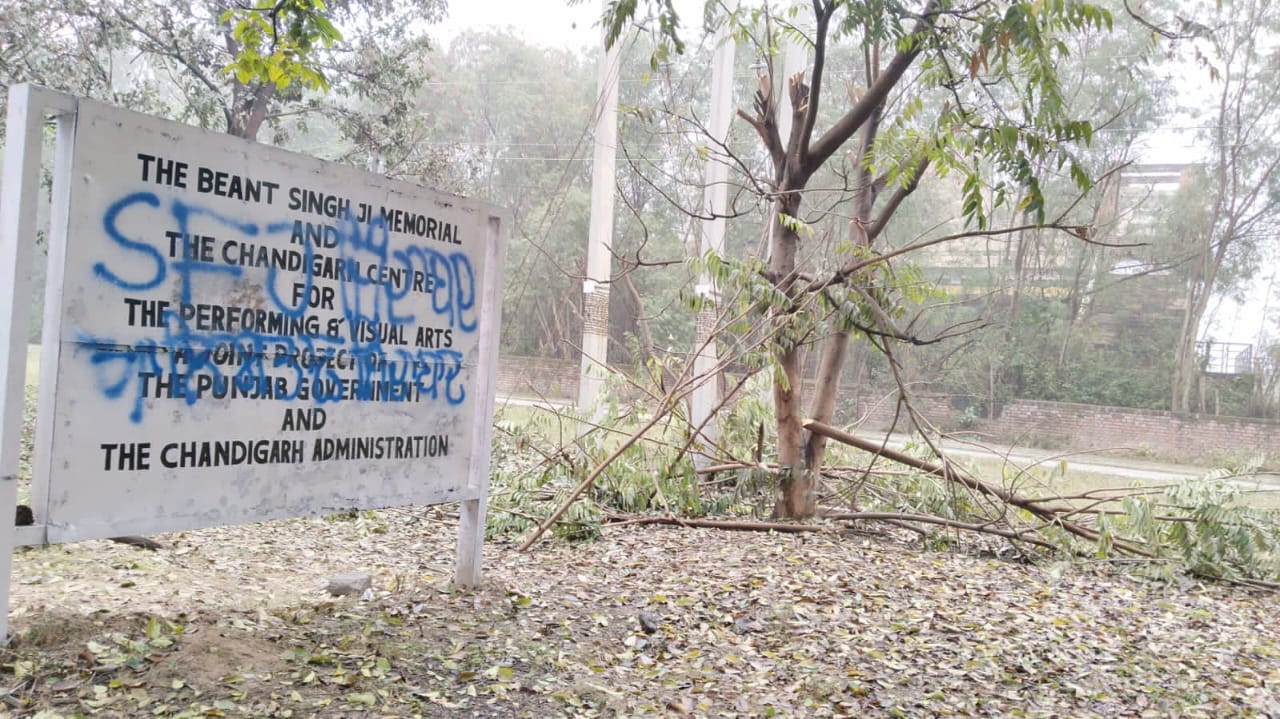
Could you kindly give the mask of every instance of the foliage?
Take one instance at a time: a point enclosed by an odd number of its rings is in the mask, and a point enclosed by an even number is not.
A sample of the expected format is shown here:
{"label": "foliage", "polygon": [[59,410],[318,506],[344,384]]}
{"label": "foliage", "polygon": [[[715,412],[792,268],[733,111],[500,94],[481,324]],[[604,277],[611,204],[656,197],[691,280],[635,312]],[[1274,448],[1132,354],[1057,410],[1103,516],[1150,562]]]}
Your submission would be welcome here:
{"label": "foliage", "polygon": [[[1280,342],[1272,340],[1259,347],[1254,362],[1252,376],[1252,389],[1245,414],[1250,416],[1280,419]],[[1279,323],[1280,318],[1276,318]]]}
{"label": "foliage", "polygon": [[[1139,546],[1148,559],[1130,560],[1139,573],[1172,582],[1183,576],[1232,581],[1280,583],[1280,511],[1253,506],[1245,487],[1248,477],[1257,473],[1264,458],[1255,457],[1241,467],[1216,469],[1201,477],[1171,483],[1156,491],[1136,487],[1129,491],[1087,491],[1072,521],[1085,521],[1095,528],[1098,537],[1091,547],[1053,525],[1040,525],[1034,533],[1057,549],[1058,556],[1113,558],[1134,554],[1126,547]],[[934,475],[915,472],[890,478],[871,475],[868,481],[859,483],[859,506],[887,511],[927,515],[974,525],[1008,524],[1013,526],[1037,524],[1036,520],[1023,510],[986,502],[958,484]],[[1018,469],[1006,464],[1003,485],[1012,492],[1048,487],[1068,469],[1063,461],[1049,475],[1040,469]],[[934,547],[947,547],[946,533],[935,532],[927,535]],[[916,446],[917,453],[929,456],[927,448]]]}
{"label": "foliage", "polygon": [[[1135,280],[1097,291],[1091,299],[1090,320],[1073,324],[1067,321],[1068,306],[1061,300],[1030,295],[1022,297],[1015,317],[977,329],[969,336],[970,343],[959,352],[949,352],[947,347],[917,349],[912,361],[934,369],[929,378],[959,394],[972,396],[985,417],[998,412],[1007,401],[1017,398],[1151,409],[1168,409],[1167,380],[1173,363],[1169,348],[1176,338],[1177,320],[1171,313],[1157,310],[1159,291],[1156,282]],[[951,311],[937,312],[928,326],[951,325],[980,318],[971,306],[961,305]],[[995,316],[1007,316],[1008,304],[993,303]]]}
{"label": "foliage", "polygon": [[309,89],[326,91],[330,88],[322,67],[314,62],[316,46],[327,49],[343,39],[341,33],[328,18],[323,0],[261,0],[253,7],[238,6],[229,9],[220,16],[218,23],[231,26],[230,35],[239,46],[239,51],[225,70],[234,74],[239,83],[246,85],[256,82],[270,84],[282,90],[297,80]]}
{"label": "foliage", "polygon": [[[925,463],[897,470],[892,463],[852,447],[834,450],[819,493],[829,516],[856,520],[860,512],[916,530],[929,548],[989,551],[982,535],[989,532],[1010,539],[1018,555],[1029,561],[1124,557],[1142,572],[1170,581],[1184,575],[1241,582],[1280,582],[1280,512],[1245,504],[1240,479],[1256,473],[1263,459],[1153,491],[1139,486],[1128,491],[1098,486],[1067,496],[1051,488],[1066,480],[1069,462],[1062,461],[1049,468],[1017,466],[1005,460],[1000,481],[985,485],[961,465],[924,472],[929,462],[942,467],[933,442],[910,441],[903,451]],[[764,516],[784,470],[767,460],[764,427],[772,418],[762,374],[745,383],[716,452],[739,459],[706,479],[698,479],[686,454],[680,410],[666,416],[657,431],[620,454],[553,530],[560,539],[595,539],[605,522],[653,516],[690,520],[709,516],[733,518]],[[548,411],[500,420],[489,536],[518,535],[530,531],[576,488],[651,409],[652,397],[633,385],[621,393],[617,385],[604,395],[608,407],[595,431],[576,435],[584,416]],[[961,540],[959,530],[974,533],[974,540]],[[625,401],[626,391],[646,399]],[[843,516],[841,507],[853,508],[855,515]]]}
{"label": "foliage", "polygon": [[[778,9],[769,4],[734,10],[708,2],[706,18],[764,59],[752,112],[738,112],[760,141],[754,151],[716,140],[694,146],[696,156],[729,165],[735,175],[730,194],[756,197],[757,206],[769,206],[763,220],[768,239],[738,271],[739,287],[729,286],[727,301],[755,305],[751,312],[716,310],[730,318],[725,334],[734,334],[734,323],[751,323],[752,345],[762,340],[774,364],[778,462],[794,469],[796,481],[784,480],[776,514],[801,518],[812,514],[813,474],[821,465],[825,441],[802,429],[801,416],[829,422],[848,337],[861,334],[888,353],[887,343],[931,341],[899,326],[906,304],[919,304],[927,295],[921,273],[908,261],[887,261],[910,248],[886,247],[885,235],[903,201],[930,177],[960,176],[961,214],[979,234],[990,230],[993,210],[1006,206],[1033,225],[1048,222],[1043,181],[1058,171],[1082,193],[1093,183],[1076,151],[1092,140],[1093,126],[1067,105],[1056,68],[1071,53],[1064,37],[1110,30],[1112,17],[1105,9],[1085,3],[1003,2],[969,6],[942,0],[907,5],[872,0],[863,2],[816,2],[808,9]],[[657,19],[655,36],[677,54],[683,47],[673,9],[651,1],[644,6]],[[785,42],[802,42],[813,57],[808,71],[780,79],[776,61]],[[807,348],[825,343],[811,408],[805,411],[806,391],[798,385]],[[606,11],[607,28],[642,13],[637,2],[611,4]],[[733,272],[716,272],[719,258],[702,259],[712,281],[732,280]],[[840,78],[845,80],[847,100],[831,97]],[[702,132],[703,124],[691,113],[687,127]],[[794,107],[788,118],[782,96]]]}
{"label": "foliage", "polygon": [[[0,85],[6,86],[23,82],[36,82],[55,89],[103,100],[142,111],[154,112],[164,105],[156,83],[139,78],[137,82],[122,82],[120,66],[125,60],[112,50],[125,42],[126,30],[114,24],[100,23],[74,10],[85,8],[84,4],[75,0],[64,2],[25,2],[18,0],[0,0]],[[7,106],[7,93],[1,93],[0,108]]]}
{"label": "foliage", "polygon": [[[1087,229],[1088,244],[1075,234],[1052,230],[1027,229],[1001,237],[968,238],[930,248],[914,255],[927,276],[946,288],[952,302],[924,312],[918,320],[933,334],[967,328],[962,341],[902,349],[897,356],[914,369],[914,378],[969,396],[984,414],[998,413],[1004,401],[1016,397],[1150,408],[1168,408],[1168,389],[1188,244],[1197,211],[1203,214],[1203,191],[1192,183],[1175,191],[1167,180],[1158,186],[1143,177],[1151,160],[1141,148],[1141,138],[1168,121],[1173,87],[1159,78],[1161,55],[1151,51],[1148,38],[1133,18],[1120,13],[1115,32],[1079,32],[1064,37],[1072,51],[1057,67],[1064,101],[1098,128],[1089,145],[1073,147],[1078,161],[1099,186],[1083,197],[1069,176],[1047,172],[1041,182],[1048,215]],[[915,235],[929,233],[929,222],[938,222],[938,208],[961,203],[962,182],[938,181],[909,198],[894,218]],[[1003,213],[1008,224],[1027,224],[1027,213],[1013,206]],[[1131,61],[1117,65],[1119,56]]]}
{"label": "foliage", "polygon": [[422,86],[416,97],[431,118],[426,137],[452,140],[451,163],[457,191],[508,207],[514,217],[504,290],[503,352],[516,355],[571,357],[581,335],[580,305],[581,273],[588,230],[589,190],[584,135],[592,109],[594,77],[590,63],[579,54],[527,43],[510,31],[463,32],[433,61],[442,80]]}
{"label": "foliage", "polygon": [[[290,130],[315,130],[358,114],[375,115],[392,128],[403,120],[412,125],[412,106],[390,103],[376,108],[359,106],[360,99],[384,100],[389,92],[411,93],[423,82],[426,65],[425,27],[442,16],[443,1],[338,0],[326,4],[317,0],[263,0],[249,6],[215,0],[138,0],[134,2],[71,0],[65,3],[0,4],[0,15],[16,20],[3,31],[13,32],[21,43],[11,59],[0,60],[0,81],[10,82],[34,81],[61,90],[249,138],[258,138],[263,127],[271,127],[279,144],[289,139]],[[388,57],[399,58],[394,72],[380,67]],[[347,133],[339,139],[369,143],[369,138]],[[307,88],[334,91],[319,95],[308,94]],[[67,29],[56,33],[41,31],[51,26]]]}
{"label": "foliage", "polygon": [[[1058,169],[1069,165],[1072,178],[1084,190],[1090,185],[1088,173],[1076,163],[1075,149],[1092,140],[1091,123],[1063,117],[1067,110],[1055,66],[1071,53],[1061,36],[1073,32],[1110,29],[1113,20],[1106,9],[1086,3],[1005,2],[969,9],[952,2],[931,2],[920,8],[875,1],[815,3],[817,34],[805,34],[796,13],[766,7],[725,14],[719,3],[706,2],[707,25],[730,23],[736,38],[756,43],[762,55],[774,56],[784,39],[800,37],[826,51],[825,43],[845,42],[867,49],[895,49],[901,58],[921,57],[917,83],[882,130],[873,155],[857,159],[885,172],[888,186],[906,186],[915,179],[911,169],[923,154],[943,173],[956,170],[965,176],[964,215],[980,227],[986,227],[989,208],[1010,204],[1045,221],[1044,200],[1039,188],[1039,165],[1048,158]],[[664,56],[684,52],[679,16],[667,0],[649,0],[642,11],[634,0],[609,4],[605,13],[606,27],[619,28],[632,17],[656,18],[653,33]],[[808,79],[815,94],[823,77]],[[989,164],[983,169],[972,161],[983,157]],[[610,42],[620,38],[620,30],[611,33]]]}
{"label": "foliage", "polygon": [[1275,510],[1251,507],[1247,494],[1241,489],[1242,478],[1257,472],[1264,458],[1256,457],[1241,467],[1216,469],[1200,478],[1174,483],[1155,497],[1135,495],[1123,499],[1124,514],[1114,521],[1101,525],[1100,552],[1111,537],[1130,537],[1138,539],[1170,563],[1149,565],[1162,577],[1169,578],[1176,567],[1194,576],[1240,582],[1258,581],[1280,582],[1280,517]]}
{"label": "foliage", "polygon": [[[562,432],[573,419],[536,410],[530,418],[518,422],[499,416],[495,421],[496,434],[491,457],[492,469],[490,497],[486,534],[489,538],[526,532],[541,520],[535,512],[547,502],[562,501],[575,483],[576,460],[568,454],[572,447],[562,450],[559,457],[539,452],[538,447],[548,441],[544,433],[554,427]],[[554,530],[557,537],[573,539],[584,539],[596,536],[601,518],[598,509],[590,502],[579,502]]]}
{"label": "foliage", "polygon": [[[599,400],[607,409],[599,411],[536,410],[525,420],[499,418],[487,531],[490,536],[521,535],[536,527],[619,443],[618,437],[630,432],[635,422],[652,410],[652,395],[635,386],[614,384],[601,393]],[[719,492],[704,485],[696,474],[687,447],[687,419],[681,410],[670,415],[641,441],[634,444],[613,460],[585,497],[578,500],[552,530],[562,539],[582,540],[596,537],[602,524],[609,516],[659,513],[668,516],[694,518],[727,512],[734,498],[731,493]],[[592,431],[578,436],[578,428],[585,422],[600,424]]]}
{"label": "foliage", "polygon": [[873,338],[884,338],[888,333],[880,323],[905,318],[922,306],[946,297],[924,279],[919,268],[909,261],[879,262],[862,247],[849,243],[843,243],[834,250],[835,261],[853,263],[866,260],[870,266],[861,271],[858,284],[835,283],[809,295],[793,298],[769,279],[765,262],[757,257],[736,258],[710,251],[689,260],[690,273],[711,278],[721,290],[719,301],[687,292],[682,297],[691,314],[713,306],[721,315],[720,325],[727,354],[742,368],[766,367],[770,359],[770,344],[792,347],[813,343],[815,338],[829,336],[835,332],[861,332]]}
{"label": "foliage", "polygon": [[761,462],[766,457],[774,456],[775,450],[771,445],[776,439],[765,430],[775,422],[769,389],[773,379],[762,373],[757,373],[748,378],[736,397],[732,408],[721,427],[724,444],[728,451]]}
{"label": "foliage", "polygon": [[[449,79],[423,88],[422,104],[431,114],[430,134],[457,140],[451,154],[459,191],[511,208],[515,220],[509,253],[502,349],[509,354],[574,358],[581,333],[582,276],[590,212],[589,153],[596,81],[593,57],[525,41],[508,31],[463,32],[438,59],[437,71]],[[666,188],[648,184],[638,167],[682,161],[666,138],[635,116],[648,113],[670,90],[679,94],[682,104],[705,90],[686,80],[680,83],[677,71],[654,73],[640,67],[633,53],[626,53],[621,68],[618,186],[612,245],[616,268],[610,283],[610,361],[634,366],[652,355],[684,350],[692,331],[692,317],[678,310],[678,292],[690,279],[677,267],[690,222],[661,199]]]}

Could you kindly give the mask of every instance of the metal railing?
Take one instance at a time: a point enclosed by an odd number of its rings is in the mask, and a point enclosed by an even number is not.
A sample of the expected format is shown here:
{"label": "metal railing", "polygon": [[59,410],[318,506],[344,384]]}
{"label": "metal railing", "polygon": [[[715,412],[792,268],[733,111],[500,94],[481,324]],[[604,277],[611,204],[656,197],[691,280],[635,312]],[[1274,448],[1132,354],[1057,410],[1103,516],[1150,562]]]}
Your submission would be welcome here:
{"label": "metal railing", "polygon": [[1248,343],[1202,341],[1196,343],[1196,352],[1200,358],[1202,370],[1209,374],[1234,375],[1251,373],[1254,369],[1253,364],[1253,345]]}

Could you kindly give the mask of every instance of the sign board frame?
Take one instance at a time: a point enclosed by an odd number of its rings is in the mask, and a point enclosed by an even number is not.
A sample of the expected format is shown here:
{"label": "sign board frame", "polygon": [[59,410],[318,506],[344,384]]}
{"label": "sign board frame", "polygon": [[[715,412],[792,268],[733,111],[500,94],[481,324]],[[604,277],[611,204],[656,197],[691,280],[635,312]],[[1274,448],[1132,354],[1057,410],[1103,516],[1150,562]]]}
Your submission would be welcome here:
{"label": "sign board frame", "polygon": [[480,202],[426,190],[339,165],[25,84],[10,89],[0,220],[0,287],[11,287],[7,307],[0,307],[0,449],[0,507],[16,507],[33,259],[46,119],[56,126],[47,279],[31,502],[36,524],[25,528],[0,520],[0,641],[6,641],[13,547],[109,536],[151,533],[385,506],[460,501],[455,583],[471,587],[480,583],[505,254],[510,224],[508,212]]}

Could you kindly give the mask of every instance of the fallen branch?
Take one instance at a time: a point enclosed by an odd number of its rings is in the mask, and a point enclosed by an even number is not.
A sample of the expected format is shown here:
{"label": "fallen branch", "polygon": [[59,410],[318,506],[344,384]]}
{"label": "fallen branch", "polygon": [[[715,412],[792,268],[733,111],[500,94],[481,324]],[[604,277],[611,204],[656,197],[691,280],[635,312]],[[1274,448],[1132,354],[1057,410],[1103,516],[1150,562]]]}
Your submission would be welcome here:
{"label": "fallen branch", "polygon": [[746,469],[756,469],[761,468],[756,465],[742,462],[729,463],[710,466],[694,470],[697,475],[707,475],[730,471]]}
{"label": "fallen branch", "polygon": [[1219,576],[1203,573],[1195,573],[1196,576],[1215,581],[1220,581],[1235,585],[1260,590],[1273,591],[1280,591],[1280,583],[1263,580],[1251,579],[1241,579]]}
{"label": "fallen branch", "polygon": [[672,516],[634,516],[616,521],[608,521],[604,526],[615,527],[630,525],[666,525],[695,528],[706,528],[737,531],[751,531],[789,533],[802,533],[806,532],[827,533],[834,531],[832,527],[817,525],[725,520],[699,519],[684,519]]}
{"label": "fallen branch", "polygon": [[850,521],[863,520],[888,522],[899,526],[903,523],[917,522],[988,534],[1029,543],[1053,552],[1060,551],[1054,545],[1017,530],[1007,529],[988,524],[967,523],[935,516],[910,513],[882,512],[851,512],[847,513],[829,512],[824,515],[825,518],[836,521]]}
{"label": "fallen branch", "polygon": [[[823,517],[837,521],[852,521],[857,520],[880,521],[916,531],[920,530],[907,524],[912,522],[932,524],[993,535],[1029,543],[1055,553],[1058,549],[1047,542],[1014,530],[1005,529],[991,525],[966,523],[934,516],[908,513],[876,512],[854,512],[850,513],[827,513]],[[631,525],[663,525],[696,528],[708,528],[735,531],[751,531],[789,533],[801,533],[805,532],[826,533],[833,531],[831,527],[817,525],[706,519],[684,519],[672,516],[632,516],[606,522],[605,526],[616,527]]]}
{"label": "fallen branch", "polygon": [[[661,397],[650,394],[657,401],[658,407],[651,418],[639,429],[632,433],[607,457],[594,468],[586,478],[575,487],[562,503],[516,550],[522,552],[527,551],[578,499],[618,457],[647,434],[647,432],[672,413],[677,403],[689,395],[695,388],[699,378],[688,376],[694,367],[693,363],[688,363],[674,382],[671,388]],[[715,335],[711,334],[696,351],[700,352],[709,344],[715,341]],[[695,433],[681,450],[682,454],[688,450],[697,434]],[[722,407],[727,400],[727,395],[716,408]]]}
{"label": "fallen branch", "polygon": [[[1096,542],[1100,536],[1097,532],[1067,519],[1077,511],[1073,507],[1057,506],[1043,506],[1033,501],[978,479],[944,458],[941,464],[918,458],[887,447],[880,443],[864,439],[816,420],[805,420],[803,424],[805,429],[825,437],[960,484],[982,494],[995,498],[1007,505],[1022,509],[1041,519],[1088,541]],[[1130,542],[1112,540],[1112,546],[1123,551],[1140,556],[1151,558],[1155,556],[1152,552]]]}
{"label": "fallen branch", "polygon": [[[759,470],[775,472],[779,469],[779,465],[775,463],[766,463],[731,462],[695,469],[695,473],[699,475],[715,474],[725,472],[743,470]],[[823,465],[822,471],[833,475],[839,472],[864,472],[866,468],[836,465]],[[877,470],[876,474],[882,474],[886,473]]]}
{"label": "fallen branch", "polygon": [[575,487],[557,509],[550,514],[529,537],[516,550],[520,552],[527,551],[557,521],[618,457],[639,440],[653,427],[668,415],[669,409],[664,409],[654,413],[653,417],[643,426],[632,434],[603,461],[596,466],[586,478]]}

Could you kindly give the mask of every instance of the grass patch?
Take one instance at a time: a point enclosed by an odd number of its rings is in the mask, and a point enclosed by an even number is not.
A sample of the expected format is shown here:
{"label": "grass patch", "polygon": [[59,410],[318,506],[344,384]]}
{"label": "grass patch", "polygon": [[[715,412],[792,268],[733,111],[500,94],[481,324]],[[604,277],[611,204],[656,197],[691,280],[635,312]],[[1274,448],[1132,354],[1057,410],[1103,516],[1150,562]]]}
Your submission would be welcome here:
{"label": "grass patch", "polygon": [[1046,494],[1074,495],[1096,490],[1162,486],[1178,481],[1179,477],[1171,477],[1166,481],[1143,480],[1121,475],[1080,469],[1067,462],[1063,465],[1050,463],[1024,468],[1019,464],[1005,462],[1001,457],[965,459],[964,464],[970,467],[977,476],[990,479],[1003,478],[1003,486],[1030,496]]}
{"label": "grass patch", "polygon": [[[977,476],[990,479],[1003,477],[1002,485],[1026,496],[1047,496],[1051,495],[1074,496],[1092,492],[1115,490],[1117,495],[1126,490],[1146,488],[1158,491],[1188,479],[1186,475],[1172,475],[1163,479],[1147,479],[1131,477],[1121,473],[1102,472],[1089,468],[1083,468],[1068,461],[1063,465],[1048,463],[1023,469],[1018,463],[1007,463],[1001,458],[971,458],[964,462]],[[1280,486],[1266,481],[1264,477],[1242,476],[1235,480],[1242,493],[1240,504],[1257,509],[1280,509]],[[1072,500],[1077,505],[1089,504],[1089,500]]]}

